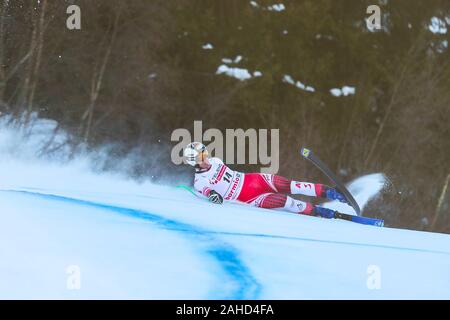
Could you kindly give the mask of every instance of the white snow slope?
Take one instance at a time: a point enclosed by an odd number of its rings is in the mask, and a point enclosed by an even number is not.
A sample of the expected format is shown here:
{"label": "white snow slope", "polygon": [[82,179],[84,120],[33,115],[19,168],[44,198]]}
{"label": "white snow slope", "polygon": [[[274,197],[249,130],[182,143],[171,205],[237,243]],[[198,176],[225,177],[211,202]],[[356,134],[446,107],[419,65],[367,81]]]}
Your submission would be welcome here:
{"label": "white snow slope", "polygon": [[[94,299],[133,298],[144,299],[450,299],[450,235],[366,226],[340,220],[329,220],[232,204],[216,205],[198,199],[186,191],[172,187],[135,183],[115,176],[90,172],[85,165],[86,161],[61,165],[21,156],[9,152],[13,138],[10,131],[2,129],[0,133],[0,150],[3,155],[0,161],[0,299]],[[361,177],[350,186],[362,206],[378,192],[382,183],[382,174]],[[77,286],[73,287],[73,267],[76,271]]]}

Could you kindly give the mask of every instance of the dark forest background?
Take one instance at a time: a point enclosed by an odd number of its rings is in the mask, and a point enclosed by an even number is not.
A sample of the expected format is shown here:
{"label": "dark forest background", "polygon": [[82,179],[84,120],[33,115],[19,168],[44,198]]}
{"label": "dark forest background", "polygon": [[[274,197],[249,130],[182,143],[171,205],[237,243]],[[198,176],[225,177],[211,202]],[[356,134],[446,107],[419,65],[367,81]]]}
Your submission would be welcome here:
{"label": "dark forest background", "polygon": [[[388,225],[450,233],[450,191],[446,190],[450,176],[450,85],[449,32],[432,33],[428,27],[433,16],[450,25],[450,0],[370,0],[283,0],[286,10],[279,12],[262,9],[277,2],[258,0],[256,7],[243,0],[132,0],[128,1],[110,0],[0,0],[0,108],[3,115],[13,116],[14,124],[25,128],[31,125],[32,114],[58,121],[58,129],[71,133],[74,154],[81,143],[93,149],[109,143],[112,161],[130,154],[139,155],[128,170],[133,177],[160,181],[170,173],[171,177],[192,174],[192,169],[170,163],[171,133],[176,128],[192,129],[194,120],[203,120],[203,128],[280,128],[280,174],[293,178],[328,183],[323,175],[300,157],[298,152],[299,146],[310,146],[345,182],[367,173],[384,172],[391,182],[380,197],[370,203],[365,212],[385,219]],[[234,58],[239,55],[243,57],[236,67],[262,71],[262,76],[244,81],[216,73],[224,58]],[[381,32],[369,32],[365,23],[367,5],[379,4],[383,15]],[[81,9],[81,30],[66,29],[67,7],[76,3]],[[282,81],[285,74],[314,87],[316,92],[307,92]],[[330,88],[340,88],[346,85],[356,87],[356,95],[336,97],[330,94]],[[257,166],[236,166],[241,170],[256,170]],[[210,51],[201,48],[208,43],[214,46]]]}

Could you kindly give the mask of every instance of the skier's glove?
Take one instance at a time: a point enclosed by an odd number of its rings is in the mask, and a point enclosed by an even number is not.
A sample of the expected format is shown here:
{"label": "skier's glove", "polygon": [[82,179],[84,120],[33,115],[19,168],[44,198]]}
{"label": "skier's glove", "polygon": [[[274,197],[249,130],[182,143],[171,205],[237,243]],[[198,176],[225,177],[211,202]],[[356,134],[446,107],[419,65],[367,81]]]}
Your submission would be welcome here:
{"label": "skier's glove", "polygon": [[344,203],[348,203],[347,199],[339,192],[335,189],[330,187],[327,187],[325,191],[326,198],[332,200],[337,200]]}
{"label": "skier's glove", "polygon": [[208,196],[209,201],[216,204],[221,204],[223,203],[223,199],[221,195],[215,191],[213,190],[211,190]]}

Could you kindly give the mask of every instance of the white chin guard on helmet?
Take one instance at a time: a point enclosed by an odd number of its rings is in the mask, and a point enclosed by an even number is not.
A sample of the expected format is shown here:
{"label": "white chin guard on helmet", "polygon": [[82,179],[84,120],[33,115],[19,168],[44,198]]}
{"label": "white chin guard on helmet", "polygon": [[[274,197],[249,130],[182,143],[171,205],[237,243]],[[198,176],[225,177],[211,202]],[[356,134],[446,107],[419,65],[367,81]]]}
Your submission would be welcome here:
{"label": "white chin guard on helmet", "polygon": [[190,165],[195,167],[196,166],[200,163],[204,161],[202,160],[208,157],[208,151],[206,150],[206,146],[199,142],[192,142],[185,147],[183,155],[184,155],[185,162]]}

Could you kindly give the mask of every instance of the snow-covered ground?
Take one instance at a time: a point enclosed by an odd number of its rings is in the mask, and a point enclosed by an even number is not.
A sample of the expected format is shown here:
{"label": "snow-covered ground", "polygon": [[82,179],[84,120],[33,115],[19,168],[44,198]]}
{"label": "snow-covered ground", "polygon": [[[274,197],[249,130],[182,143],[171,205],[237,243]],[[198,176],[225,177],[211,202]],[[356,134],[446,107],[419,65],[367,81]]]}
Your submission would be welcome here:
{"label": "snow-covered ground", "polygon": [[[32,158],[30,150],[10,152],[15,145],[31,146],[15,140],[18,136],[3,128],[0,132],[0,149],[3,153],[0,163],[0,299],[23,298],[51,298],[74,299],[85,298],[214,299],[382,299],[450,299],[450,235],[366,226],[340,220],[329,220],[232,204],[216,205],[200,200],[184,190],[175,187],[136,183],[114,175],[93,173],[88,169],[87,160],[64,165]],[[359,179],[350,186],[360,204],[365,204],[379,189],[383,182],[382,175],[374,174]]]}

